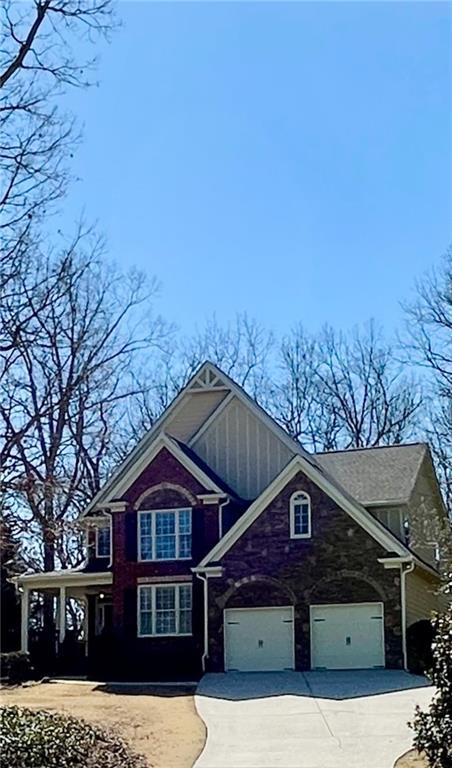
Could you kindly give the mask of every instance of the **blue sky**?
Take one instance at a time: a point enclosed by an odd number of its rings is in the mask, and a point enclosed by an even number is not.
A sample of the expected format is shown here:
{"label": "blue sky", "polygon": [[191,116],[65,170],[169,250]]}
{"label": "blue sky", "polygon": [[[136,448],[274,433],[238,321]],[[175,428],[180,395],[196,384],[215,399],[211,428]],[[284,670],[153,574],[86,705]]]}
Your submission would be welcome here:
{"label": "blue sky", "polygon": [[108,239],[110,257],[125,266],[134,264],[161,280],[160,312],[189,331],[215,311],[221,323],[245,310],[279,333],[300,321],[313,331],[325,322],[344,328],[374,317],[390,331],[401,322],[400,300],[409,297],[415,279],[436,261],[450,244],[452,197],[451,5],[444,3],[187,3],[122,2],[118,8],[124,24],[101,54],[98,89],[72,94],[69,102],[84,125],[84,142],[77,154],[74,169],[79,178],[63,215],[72,221],[83,207],[89,220],[96,219]]}

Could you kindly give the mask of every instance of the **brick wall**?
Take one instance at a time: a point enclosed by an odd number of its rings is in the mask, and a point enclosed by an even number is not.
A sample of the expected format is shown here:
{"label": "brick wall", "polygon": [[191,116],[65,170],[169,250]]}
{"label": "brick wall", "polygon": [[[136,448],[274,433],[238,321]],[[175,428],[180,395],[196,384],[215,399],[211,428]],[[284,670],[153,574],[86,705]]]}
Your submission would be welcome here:
{"label": "brick wall", "polygon": [[[397,570],[385,570],[376,560],[388,553],[330,498],[300,472],[271,503],[222,559],[224,576],[209,580],[209,603],[210,669],[220,671],[223,667],[223,609],[232,606],[295,605],[296,668],[303,669],[310,668],[310,633],[309,604],[352,602],[383,601],[385,613],[385,646],[387,667],[398,667],[402,665],[400,582]],[[312,539],[290,539],[289,524],[289,499],[295,490],[304,490],[310,494],[312,505]]]}
{"label": "brick wall", "polygon": [[[137,583],[140,578],[178,576],[192,576],[191,569],[199,560],[218,540],[218,506],[198,504],[197,495],[208,492],[165,448],[158,455],[135,481],[121,499],[127,502],[126,512],[113,512],[113,618],[116,647],[115,673],[119,678],[140,679],[153,679],[193,677],[199,675],[202,651],[203,625],[202,609],[203,603],[202,586],[199,580],[193,578],[193,637],[137,638]],[[193,560],[157,562],[137,562],[137,511],[135,507],[149,509],[192,507],[193,545]]]}

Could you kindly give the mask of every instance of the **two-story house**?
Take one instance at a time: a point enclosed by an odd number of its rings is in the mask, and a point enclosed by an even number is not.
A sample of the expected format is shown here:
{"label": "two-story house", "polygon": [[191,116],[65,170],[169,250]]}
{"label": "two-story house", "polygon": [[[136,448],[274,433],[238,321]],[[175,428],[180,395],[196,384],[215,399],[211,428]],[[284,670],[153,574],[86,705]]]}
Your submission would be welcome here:
{"label": "two-story house", "polygon": [[407,627],[429,616],[438,605],[439,577],[430,535],[410,545],[410,535],[419,505],[432,520],[446,516],[428,447],[424,443],[310,455],[234,382],[208,361],[203,365],[88,506],[83,515],[88,550],[86,563],[79,569],[21,576],[18,581],[22,591],[22,648],[28,645],[28,609],[30,589],[52,592],[59,600],[59,638],[64,649],[66,600],[76,596],[86,601],[86,649],[91,677],[97,676],[101,667],[110,679],[155,680],[198,676],[202,671],[331,668],[407,667]]}

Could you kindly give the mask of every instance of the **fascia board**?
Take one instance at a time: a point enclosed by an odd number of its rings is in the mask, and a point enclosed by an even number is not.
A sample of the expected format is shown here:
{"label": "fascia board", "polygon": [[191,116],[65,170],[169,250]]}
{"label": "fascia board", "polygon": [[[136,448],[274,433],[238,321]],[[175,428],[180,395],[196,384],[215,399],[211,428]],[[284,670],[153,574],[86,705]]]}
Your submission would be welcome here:
{"label": "fascia board", "polygon": [[409,554],[407,548],[392,534],[371,517],[369,512],[356,502],[349,499],[308,461],[302,455],[297,455],[289,463],[235,524],[208,554],[201,561],[199,565],[202,567],[213,561],[220,559],[254,521],[264,509],[299,470],[303,472],[326,493],[365,530],[387,550],[394,551],[403,556]]}

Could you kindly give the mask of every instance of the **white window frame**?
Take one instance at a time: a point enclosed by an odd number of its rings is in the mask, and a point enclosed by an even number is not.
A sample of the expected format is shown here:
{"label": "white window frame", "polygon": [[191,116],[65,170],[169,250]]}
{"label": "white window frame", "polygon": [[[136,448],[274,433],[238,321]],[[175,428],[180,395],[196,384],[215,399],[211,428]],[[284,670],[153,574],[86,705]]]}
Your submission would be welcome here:
{"label": "white window frame", "polygon": [[[179,582],[148,584],[138,585],[137,592],[137,636],[141,638],[151,637],[153,638],[176,637],[191,637],[194,632],[179,632],[180,614],[180,587],[189,587],[191,591],[191,596],[192,604],[191,611],[193,620],[193,595],[192,582]],[[176,631],[173,633],[156,633],[155,628],[157,611],[156,610],[156,588],[175,589],[175,609]],[[153,632],[149,633],[141,633],[140,609],[141,601],[141,589],[151,590],[151,604],[152,624]]]}
{"label": "white window frame", "polygon": [[[290,539],[308,539],[312,537],[311,508],[311,499],[308,493],[299,489],[291,495],[290,502]],[[308,502],[308,533],[296,533],[295,528],[295,505],[300,498],[304,496],[304,500]]]}
{"label": "white window frame", "polygon": [[[156,562],[192,560],[192,555],[185,557],[179,557],[179,512],[190,512],[190,537],[192,538],[192,507],[184,507],[182,508],[156,509],[148,510],[144,509],[138,511],[137,538],[138,562]],[[176,527],[175,525],[176,534],[175,538],[176,542],[176,552],[175,557],[163,558],[159,558],[155,557],[156,547],[156,515],[161,512],[170,513],[174,513],[176,517]],[[151,515],[151,524],[152,558],[143,558],[141,551],[141,518],[143,514]]]}
{"label": "white window frame", "polygon": [[[103,525],[98,525],[96,528],[96,535],[95,548],[96,558],[106,559],[111,557],[112,549],[111,525],[108,522]],[[102,529],[108,529],[109,533],[109,550],[108,554],[99,554],[99,530]]]}

